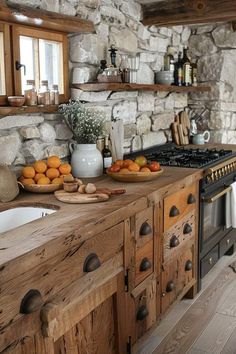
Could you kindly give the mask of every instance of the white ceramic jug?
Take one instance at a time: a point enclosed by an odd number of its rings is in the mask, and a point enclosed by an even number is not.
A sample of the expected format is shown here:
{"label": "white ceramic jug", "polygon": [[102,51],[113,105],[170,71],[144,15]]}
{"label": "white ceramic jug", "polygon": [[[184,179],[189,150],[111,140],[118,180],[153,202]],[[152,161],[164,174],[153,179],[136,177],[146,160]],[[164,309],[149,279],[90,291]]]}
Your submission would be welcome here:
{"label": "white ceramic jug", "polygon": [[209,142],[210,138],[210,132],[208,131],[206,131],[202,133],[199,133],[193,136],[193,144],[199,145],[203,145],[205,143]]}

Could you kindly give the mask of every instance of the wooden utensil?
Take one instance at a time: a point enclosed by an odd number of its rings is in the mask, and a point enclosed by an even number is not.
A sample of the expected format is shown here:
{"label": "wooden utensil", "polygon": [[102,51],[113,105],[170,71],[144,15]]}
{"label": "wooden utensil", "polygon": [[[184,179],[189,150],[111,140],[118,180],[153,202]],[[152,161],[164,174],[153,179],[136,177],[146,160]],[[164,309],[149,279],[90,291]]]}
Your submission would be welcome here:
{"label": "wooden utensil", "polygon": [[182,126],[184,139],[184,143],[185,145],[189,144],[189,130],[187,124],[189,123],[187,122],[188,120],[186,115],[188,114],[184,111],[183,110],[180,114],[180,122]]}
{"label": "wooden utensil", "polygon": [[180,124],[176,127],[178,127],[178,130],[180,142],[181,145],[185,145],[185,141],[183,132],[183,128],[182,124]]}
{"label": "wooden utensil", "polygon": [[95,192],[99,193],[106,194],[110,196],[113,195],[120,195],[126,193],[126,190],[124,189],[114,189],[104,188],[100,188]]}
{"label": "wooden utensil", "polygon": [[72,204],[82,204],[95,203],[107,201],[109,199],[109,195],[107,194],[100,193],[88,194],[81,194],[77,192],[72,193],[68,193],[63,190],[59,190],[61,191],[56,191],[54,194],[57,199],[62,202]]}
{"label": "wooden utensil", "polygon": [[176,145],[180,145],[180,142],[178,130],[178,123],[175,122],[171,124],[172,136],[172,138]]}

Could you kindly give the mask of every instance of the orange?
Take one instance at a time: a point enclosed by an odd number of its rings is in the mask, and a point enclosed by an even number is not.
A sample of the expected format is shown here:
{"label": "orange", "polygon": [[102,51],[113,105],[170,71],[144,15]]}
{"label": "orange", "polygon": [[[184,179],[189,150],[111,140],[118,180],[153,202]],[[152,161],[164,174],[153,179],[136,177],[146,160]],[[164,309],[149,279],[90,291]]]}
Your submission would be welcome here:
{"label": "orange", "polygon": [[34,178],[35,174],[35,172],[34,168],[30,166],[25,166],[27,167],[24,167],[22,171],[22,175],[26,178]]}
{"label": "orange", "polygon": [[58,169],[54,168],[49,168],[46,172],[46,176],[51,180],[55,179],[53,178],[58,178],[60,174]]}
{"label": "orange", "polygon": [[67,163],[63,163],[65,164],[61,164],[59,168],[59,170],[62,175],[66,175],[70,174],[71,170],[71,165]]}
{"label": "orange", "polygon": [[63,184],[64,181],[62,177],[57,177],[59,178],[55,178],[52,180],[52,184],[56,184],[59,185]]}
{"label": "orange", "polygon": [[33,165],[34,168],[37,173],[45,173],[47,169],[47,165],[44,161],[40,160],[38,161],[36,161]]}
{"label": "orange", "polygon": [[45,177],[46,177],[45,174],[41,173],[37,173],[34,178],[35,182],[37,183],[40,178]]}
{"label": "orange", "polygon": [[59,157],[57,156],[50,156],[47,161],[47,166],[50,168],[59,168],[60,164],[61,166],[61,161]]}
{"label": "orange", "polygon": [[129,159],[128,159],[124,160],[124,162],[123,167],[128,168],[131,163],[132,165],[133,161]]}
{"label": "orange", "polygon": [[38,180],[37,184],[40,185],[45,185],[50,184],[50,179],[47,177],[42,177]]}
{"label": "orange", "polygon": [[35,184],[35,181],[31,178],[26,178],[22,180],[22,182],[24,185],[28,185]]}
{"label": "orange", "polygon": [[119,172],[120,173],[129,173],[130,172],[128,168],[121,168]]}
{"label": "orange", "polygon": [[140,171],[141,172],[149,172],[150,174],[151,170],[147,167],[145,166],[141,168]]}
{"label": "orange", "polygon": [[117,160],[116,159],[115,164],[121,167],[123,166],[124,161],[122,160]]}
{"label": "orange", "polygon": [[137,163],[133,162],[131,162],[133,163],[128,166],[128,170],[132,172],[139,172],[140,168],[140,167]]}

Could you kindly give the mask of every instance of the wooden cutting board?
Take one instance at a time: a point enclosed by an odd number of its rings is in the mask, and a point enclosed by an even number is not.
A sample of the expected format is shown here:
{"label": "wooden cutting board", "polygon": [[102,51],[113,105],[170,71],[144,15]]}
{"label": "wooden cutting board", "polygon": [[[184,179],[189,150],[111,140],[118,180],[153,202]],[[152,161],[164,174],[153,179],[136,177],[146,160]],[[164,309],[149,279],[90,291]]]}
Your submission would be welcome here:
{"label": "wooden cutting board", "polygon": [[101,193],[87,194],[81,194],[77,192],[70,193],[66,192],[63,190],[59,190],[54,193],[55,197],[60,201],[65,203],[74,204],[80,204],[95,203],[107,201],[109,198],[110,197],[106,194]]}

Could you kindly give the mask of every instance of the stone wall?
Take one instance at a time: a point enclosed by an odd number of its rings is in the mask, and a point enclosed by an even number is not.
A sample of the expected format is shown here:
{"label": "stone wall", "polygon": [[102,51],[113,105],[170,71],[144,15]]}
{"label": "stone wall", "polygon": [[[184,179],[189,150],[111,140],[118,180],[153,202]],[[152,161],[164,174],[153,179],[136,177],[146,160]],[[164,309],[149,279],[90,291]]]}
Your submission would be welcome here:
{"label": "stone wall", "polygon": [[[154,72],[160,70],[163,65],[163,58],[168,45],[174,46],[178,52],[188,40],[191,32],[189,28],[180,26],[169,28],[144,27],[140,21],[141,17],[141,8],[139,4],[132,0],[16,0],[14,2],[42,8],[74,16],[75,15],[92,20],[95,24],[96,34],[70,35],[70,57],[71,83],[81,83],[95,80],[98,70],[100,60],[107,56],[107,50],[111,44],[115,44],[120,51],[140,54],[140,68],[137,74],[139,83],[153,83],[154,77]],[[122,119],[125,127],[124,151],[126,152],[164,143],[170,138],[170,125],[174,118],[175,114],[187,106],[187,94],[143,92],[116,92],[86,93],[79,90],[72,90],[72,97],[85,101],[87,106],[94,106],[99,110],[105,112],[107,121],[114,119]],[[72,136],[64,124],[60,115],[46,114],[44,115],[9,117],[5,117],[0,120],[0,163],[9,163],[15,165],[19,165],[30,162],[34,159],[44,158],[51,154],[55,154],[68,159],[69,153],[67,145]]]}
{"label": "stone wall", "polygon": [[223,23],[193,28],[189,43],[191,58],[197,58],[199,70],[199,80],[204,83],[211,86],[212,89],[210,93],[198,94],[191,94],[189,104],[194,114],[202,114],[198,121],[198,127],[202,130],[209,129],[211,132],[211,142],[236,144],[236,82],[235,78],[236,62],[236,34],[233,30],[230,23]]}

